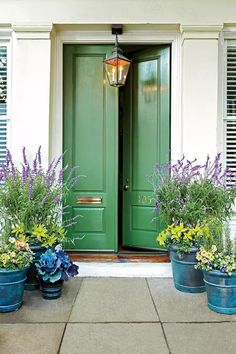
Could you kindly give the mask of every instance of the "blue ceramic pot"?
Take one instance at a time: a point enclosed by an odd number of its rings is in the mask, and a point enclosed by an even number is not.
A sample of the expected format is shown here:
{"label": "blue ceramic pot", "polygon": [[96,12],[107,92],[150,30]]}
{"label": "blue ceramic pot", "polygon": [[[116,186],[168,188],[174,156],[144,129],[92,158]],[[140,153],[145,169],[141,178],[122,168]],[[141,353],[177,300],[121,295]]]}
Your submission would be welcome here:
{"label": "blue ceramic pot", "polygon": [[34,253],[33,259],[33,263],[31,264],[27,273],[27,279],[25,283],[25,290],[35,290],[39,289],[39,282],[37,274],[37,269],[35,265],[35,264],[46,250],[46,248],[41,246],[31,245],[30,244],[30,248]]}
{"label": "blue ceramic pot", "polygon": [[236,273],[234,273],[230,276],[217,270],[213,270],[208,272],[204,272],[204,281],[205,281],[208,300],[208,305],[209,309],[219,313],[226,314],[236,314]]}
{"label": "blue ceramic pot", "polygon": [[26,275],[28,267],[22,270],[8,270],[0,269],[0,312],[7,312],[14,311],[20,308],[23,302],[24,284],[26,280]]}
{"label": "blue ceramic pot", "polygon": [[47,281],[43,281],[41,277],[40,280],[40,287],[42,294],[43,298],[48,300],[52,300],[57,299],[61,296],[62,287],[63,283],[63,280],[60,280],[54,283],[49,282]]}
{"label": "blue ceramic pot", "polygon": [[198,249],[194,247],[192,247],[189,253],[183,253],[177,252],[181,249],[175,245],[171,245],[169,249],[171,262],[172,266],[173,276],[175,288],[180,291],[190,293],[200,293],[205,291],[205,284],[203,278],[203,274],[201,270],[194,269],[197,263],[196,256]]}

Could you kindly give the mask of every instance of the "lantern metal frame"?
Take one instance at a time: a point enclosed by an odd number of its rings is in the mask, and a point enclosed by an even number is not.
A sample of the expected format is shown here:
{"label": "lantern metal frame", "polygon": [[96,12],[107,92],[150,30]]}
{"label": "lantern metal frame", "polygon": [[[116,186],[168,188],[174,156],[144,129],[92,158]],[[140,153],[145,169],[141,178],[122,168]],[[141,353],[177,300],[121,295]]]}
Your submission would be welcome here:
{"label": "lantern metal frame", "polygon": [[[112,27],[112,34],[115,34],[116,38],[115,39],[115,46],[112,50],[112,51],[111,55],[106,58],[103,62],[105,67],[106,75],[110,86],[119,87],[124,86],[126,81],[127,75],[129,71],[131,60],[127,58],[123,55],[123,51],[121,49],[118,44],[118,34],[122,34],[122,27]],[[121,80],[119,78],[120,73],[119,66],[119,62],[123,62],[127,63],[128,67],[126,75],[123,79],[121,84]],[[115,74],[116,76],[114,81],[111,81],[108,74],[107,67],[108,65],[112,65],[117,68],[116,69],[116,73]],[[112,62],[116,64],[115,65],[111,64]]]}

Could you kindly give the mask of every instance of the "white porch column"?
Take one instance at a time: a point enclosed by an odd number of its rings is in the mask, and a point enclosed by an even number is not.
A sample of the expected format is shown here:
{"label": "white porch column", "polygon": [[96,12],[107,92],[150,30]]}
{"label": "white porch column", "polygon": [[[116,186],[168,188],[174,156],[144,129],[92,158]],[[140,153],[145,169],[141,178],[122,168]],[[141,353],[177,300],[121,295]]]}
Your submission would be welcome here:
{"label": "white porch column", "polygon": [[25,146],[31,158],[32,158],[39,145],[42,145],[43,163],[48,164],[49,148],[49,127],[50,93],[50,76],[51,54],[51,41],[50,36],[53,25],[28,26],[30,25],[13,25],[13,48],[12,103],[12,115],[10,131],[10,149],[16,162],[21,159],[22,146]]}
{"label": "white porch column", "polygon": [[182,98],[183,120],[183,153],[188,157],[192,158],[196,157],[201,160],[205,159],[207,154],[214,157],[217,151],[217,120],[218,92],[218,42],[219,34],[223,26],[182,26],[183,40],[183,83]]}

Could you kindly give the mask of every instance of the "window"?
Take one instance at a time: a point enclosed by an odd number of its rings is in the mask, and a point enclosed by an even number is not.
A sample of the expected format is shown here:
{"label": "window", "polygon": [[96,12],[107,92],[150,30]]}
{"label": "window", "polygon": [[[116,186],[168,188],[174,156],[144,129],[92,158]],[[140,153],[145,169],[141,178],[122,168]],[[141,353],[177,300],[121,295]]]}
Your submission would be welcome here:
{"label": "window", "polygon": [[0,43],[0,164],[4,163],[5,162],[7,143],[7,136],[9,116],[8,107],[9,107],[8,102],[8,86],[9,88],[8,81],[9,79],[8,74],[9,70],[8,69],[8,51],[9,45],[8,47],[8,42],[4,43]]}
{"label": "window", "polygon": [[236,40],[226,40],[226,75],[225,90],[226,88],[225,111],[224,117],[225,123],[225,146],[226,166],[230,168],[234,172],[236,172]]}

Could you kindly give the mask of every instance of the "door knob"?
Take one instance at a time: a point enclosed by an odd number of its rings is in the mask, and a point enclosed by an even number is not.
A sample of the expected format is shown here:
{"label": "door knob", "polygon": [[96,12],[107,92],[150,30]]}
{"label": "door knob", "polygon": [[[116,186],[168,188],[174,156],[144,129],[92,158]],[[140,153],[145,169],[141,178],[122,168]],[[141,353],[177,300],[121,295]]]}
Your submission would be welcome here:
{"label": "door knob", "polygon": [[124,191],[127,191],[129,188],[128,181],[129,183],[128,179],[128,177],[125,182],[124,189]]}

